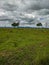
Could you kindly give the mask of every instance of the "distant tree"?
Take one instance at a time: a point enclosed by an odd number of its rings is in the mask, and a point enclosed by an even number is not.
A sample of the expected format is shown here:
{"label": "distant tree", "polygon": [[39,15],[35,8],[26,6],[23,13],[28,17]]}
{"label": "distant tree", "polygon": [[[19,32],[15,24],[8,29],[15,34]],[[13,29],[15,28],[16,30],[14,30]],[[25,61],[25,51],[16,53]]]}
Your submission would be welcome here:
{"label": "distant tree", "polygon": [[40,23],[38,23],[37,26],[42,26],[42,24]]}
{"label": "distant tree", "polygon": [[19,22],[15,23],[16,22],[12,23],[13,28],[14,27],[19,26]]}

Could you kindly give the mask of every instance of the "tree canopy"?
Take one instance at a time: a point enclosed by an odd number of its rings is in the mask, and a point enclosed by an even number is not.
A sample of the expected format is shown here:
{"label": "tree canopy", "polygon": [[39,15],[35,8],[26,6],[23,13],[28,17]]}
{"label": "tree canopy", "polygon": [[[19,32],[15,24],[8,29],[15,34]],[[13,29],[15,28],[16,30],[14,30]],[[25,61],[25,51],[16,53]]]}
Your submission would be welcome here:
{"label": "tree canopy", "polygon": [[15,23],[12,23],[13,28],[14,27],[19,26],[19,22],[17,23],[13,22]]}
{"label": "tree canopy", "polygon": [[42,26],[42,23],[38,23],[37,26]]}

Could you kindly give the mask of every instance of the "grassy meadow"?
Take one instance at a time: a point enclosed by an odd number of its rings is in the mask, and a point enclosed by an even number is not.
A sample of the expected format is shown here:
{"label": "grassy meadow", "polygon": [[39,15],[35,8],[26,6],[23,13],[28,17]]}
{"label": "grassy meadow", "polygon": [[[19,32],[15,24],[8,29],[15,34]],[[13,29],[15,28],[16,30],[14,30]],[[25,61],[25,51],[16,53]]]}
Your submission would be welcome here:
{"label": "grassy meadow", "polygon": [[26,28],[0,28],[0,65],[49,65],[49,29],[40,29]]}

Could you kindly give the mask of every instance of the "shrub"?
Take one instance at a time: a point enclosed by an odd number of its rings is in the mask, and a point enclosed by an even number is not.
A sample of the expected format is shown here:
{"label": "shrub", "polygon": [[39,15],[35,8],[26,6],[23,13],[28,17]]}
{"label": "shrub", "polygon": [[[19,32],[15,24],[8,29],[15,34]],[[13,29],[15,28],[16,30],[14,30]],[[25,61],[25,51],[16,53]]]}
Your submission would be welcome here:
{"label": "shrub", "polygon": [[15,23],[12,23],[13,28],[14,27],[19,26],[19,22],[17,23],[13,22]]}
{"label": "shrub", "polygon": [[42,26],[42,24],[40,23],[38,23],[37,26]]}

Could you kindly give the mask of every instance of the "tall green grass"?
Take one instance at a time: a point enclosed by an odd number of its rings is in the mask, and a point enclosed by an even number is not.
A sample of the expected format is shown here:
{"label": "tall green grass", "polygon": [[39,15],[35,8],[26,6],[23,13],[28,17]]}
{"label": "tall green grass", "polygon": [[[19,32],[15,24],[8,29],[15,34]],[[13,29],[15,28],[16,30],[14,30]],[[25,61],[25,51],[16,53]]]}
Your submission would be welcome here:
{"label": "tall green grass", "polygon": [[39,29],[25,28],[0,28],[0,65],[49,65],[49,29]]}

